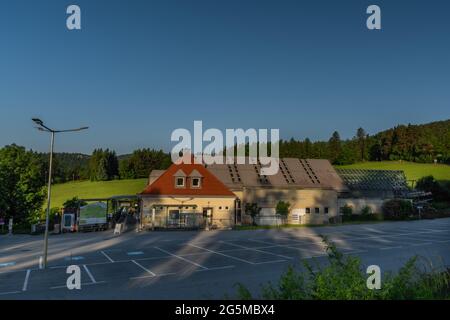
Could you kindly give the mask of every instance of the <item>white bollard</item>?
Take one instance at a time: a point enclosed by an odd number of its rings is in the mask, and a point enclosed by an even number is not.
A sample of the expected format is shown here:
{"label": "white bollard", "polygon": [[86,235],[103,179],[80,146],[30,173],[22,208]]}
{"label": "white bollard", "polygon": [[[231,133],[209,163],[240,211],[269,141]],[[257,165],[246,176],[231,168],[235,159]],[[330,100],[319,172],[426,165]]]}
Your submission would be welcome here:
{"label": "white bollard", "polygon": [[8,235],[11,236],[13,235],[13,219],[11,218],[10,217],[8,227],[9,231]]}

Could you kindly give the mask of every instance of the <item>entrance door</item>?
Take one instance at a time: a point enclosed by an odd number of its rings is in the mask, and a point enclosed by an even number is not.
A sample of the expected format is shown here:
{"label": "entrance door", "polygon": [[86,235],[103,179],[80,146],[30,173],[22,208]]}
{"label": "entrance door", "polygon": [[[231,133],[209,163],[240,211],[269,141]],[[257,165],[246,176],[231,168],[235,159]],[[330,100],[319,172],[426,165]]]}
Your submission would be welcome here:
{"label": "entrance door", "polygon": [[242,204],[240,199],[237,199],[235,202],[235,224],[237,225],[241,225],[242,223]]}
{"label": "entrance door", "polygon": [[210,228],[211,227],[213,223],[213,209],[211,208],[203,208],[203,215],[205,222],[205,227],[207,222],[207,224]]}
{"label": "entrance door", "polygon": [[63,229],[69,231],[73,231],[75,223],[75,215],[73,214],[64,214],[63,219]]}
{"label": "entrance door", "polygon": [[180,210],[169,210],[168,223],[168,227],[171,228],[178,228],[180,225]]}

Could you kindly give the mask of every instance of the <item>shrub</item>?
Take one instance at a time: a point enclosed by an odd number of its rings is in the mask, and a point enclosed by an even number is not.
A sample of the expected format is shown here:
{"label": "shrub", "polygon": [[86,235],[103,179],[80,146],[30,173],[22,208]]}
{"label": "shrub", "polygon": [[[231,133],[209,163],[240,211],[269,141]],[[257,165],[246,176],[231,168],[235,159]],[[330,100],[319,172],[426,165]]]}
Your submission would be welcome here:
{"label": "shrub", "polygon": [[[413,257],[401,268],[397,274],[387,273],[382,281],[382,286],[380,290],[368,290],[367,285],[367,276],[359,258],[350,256],[345,256],[337,250],[335,246],[324,237],[323,240],[327,247],[328,259],[328,264],[318,264],[314,267],[307,262],[303,262],[307,272],[300,272],[291,267],[282,275],[277,285],[270,283],[264,286],[261,293],[261,298],[265,300],[370,300],[378,299],[383,300],[418,299],[448,299],[450,295],[450,274],[448,270],[443,272],[433,271],[427,273],[417,266],[418,257]],[[249,300],[254,298],[249,290],[239,283],[238,288],[238,298]]]}
{"label": "shrub", "polygon": [[411,201],[396,199],[392,199],[394,200],[389,200],[384,203],[382,208],[383,212],[384,218],[388,220],[403,220],[408,218],[413,212],[413,207]]}
{"label": "shrub", "polygon": [[373,214],[372,209],[371,207],[367,206],[365,206],[361,211],[361,215],[365,216]]}
{"label": "shrub", "polygon": [[350,206],[346,204],[345,206],[341,208],[341,213],[345,216],[351,216],[353,213],[353,208]]}
{"label": "shrub", "polygon": [[257,207],[259,206],[255,203],[247,203],[245,207],[245,212],[246,214],[251,216],[252,220],[252,225],[256,226],[256,221],[255,219],[257,215],[259,215],[262,209],[263,208]]}
{"label": "shrub", "polygon": [[291,205],[290,204],[289,202],[279,201],[277,204],[276,209],[276,213],[281,215],[285,217],[289,214],[289,210]]}
{"label": "shrub", "polygon": [[66,201],[63,205],[64,208],[67,209],[77,209],[80,207],[87,205],[87,202],[81,200],[77,197],[75,197],[71,199]]}
{"label": "shrub", "polygon": [[432,193],[433,199],[436,201],[448,201],[450,198],[450,181],[446,181],[440,182],[434,179],[434,177],[430,175],[419,179],[416,185],[416,189]]}

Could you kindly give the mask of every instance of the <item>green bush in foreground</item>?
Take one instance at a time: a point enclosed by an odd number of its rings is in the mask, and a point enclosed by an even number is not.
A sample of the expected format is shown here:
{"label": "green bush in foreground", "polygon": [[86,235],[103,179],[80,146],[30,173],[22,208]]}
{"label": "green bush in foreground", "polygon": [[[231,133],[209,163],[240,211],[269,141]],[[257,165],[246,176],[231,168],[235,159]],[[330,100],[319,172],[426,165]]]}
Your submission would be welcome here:
{"label": "green bush in foreground", "polygon": [[[367,288],[368,276],[363,268],[359,257],[345,256],[324,238],[324,242],[327,246],[328,260],[328,265],[317,270],[310,264],[305,261],[306,272],[300,273],[290,266],[276,285],[270,283],[263,286],[260,298],[267,300],[383,300],[426,299],[450,299],[450,271],[440,272],[434,271],[427,273],[418,267],[418,257],[413,257],[401,268],[397,274],[387,274],[383,277],[381,290],[371,290]],[[238,299],[249,300],[254,299],[250,291],[242,284],[238,284]]]}
{"label": "green bush in foreground", "polygon": [[397,199],[393,199],[385,202],[382,207],[384,219],[389,220],[405,220],[413,213],[413,209],[412,202],[407,200]]}

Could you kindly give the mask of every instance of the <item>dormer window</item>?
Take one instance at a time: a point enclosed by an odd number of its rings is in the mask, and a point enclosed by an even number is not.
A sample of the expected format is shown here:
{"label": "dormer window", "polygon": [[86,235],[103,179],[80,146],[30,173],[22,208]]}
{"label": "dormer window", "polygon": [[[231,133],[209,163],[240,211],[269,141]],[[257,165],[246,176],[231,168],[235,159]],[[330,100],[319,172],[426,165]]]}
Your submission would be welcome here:
{"label": "dormer window", "polygon": [[189,176],[191,184],[191,188],[194,189],[202,188],[201,187],[202,180],[203,176],[196,170],[193,170]]}
{"label": "dormer window", "polygon": [[175,187],[178,188],[185,188],[186,186],[186,175],[182,170],[178,170],[174,175],[175,181]]}
{"label": "dormer window", "polygon": [[199,178],[191,178],[191,187],[194,188],[200,188],[201,186],[201,179]]}
{"label": "dormer window", "polygon": [[185,178],[183,177],[180,177],[176,178],[176,187],[179,188],[184,188],[185,186]]}

